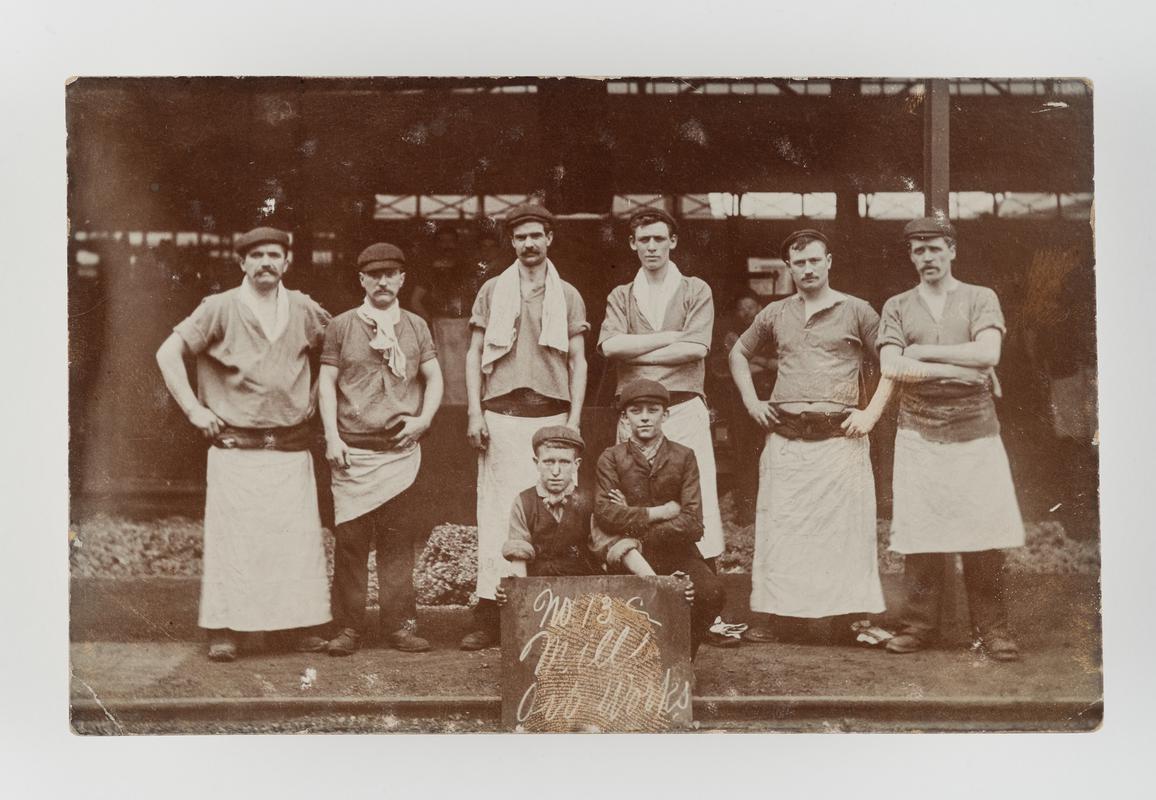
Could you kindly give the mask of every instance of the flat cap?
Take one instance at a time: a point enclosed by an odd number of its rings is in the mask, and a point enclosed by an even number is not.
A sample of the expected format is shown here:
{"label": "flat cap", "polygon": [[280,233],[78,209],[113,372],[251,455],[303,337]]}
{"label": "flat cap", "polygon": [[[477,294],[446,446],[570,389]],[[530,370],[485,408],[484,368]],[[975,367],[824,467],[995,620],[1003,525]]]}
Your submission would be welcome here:
{"label": "flat cap", "polygon": [[565,425],[544,426],[534,433],[532,439],[532,446],[535,452],[540,446],[546,444],[563,447],[571,447],[582,453],[585,448],[585,443],[579,432]]}
{"label": "flat cap", "polygon": [[640,378],[629,382],[621,391],[618,405],[620,409],[624,409],[633,403],[644,401],[656,402],[668,408],[670,404],[670,396],[668,390],[660,383],[653,380]]}
{"label": "flat cap", "polygon": [[830,253],[830,242],[827,236],[819,230],[813,229],[802,229],[793,232],[785,238],[780,247],[780,256],[783,261],[790,264],[790,252],[792,245],[800,239],[805,238],[811,238],[823,242]]}
{"label": "flat cap", "polygon": [[397,266],[404,268],[406,259],[402,249],[390,243],[379,242],[366,247],[359,255],[357,261],[359,271],[368,271],[374,269],[381,269],[381,266],[375,266],[380,262],[391,262]]}
{"label": "flat cap", "polygon": [[956,239],[956,232],[952,224],[946,218],[927,217],[912,220],[904,227],[903,236],[904,240],[944,237],[952,239]]}
{"label": "flat cap", "polygon": [[288,250],[290,246],[290,236],[287,232],[271,227],[258,227],[234,237],[234,252],[242,256],[250,249],[258,244],[275,243]]}
{"label": "flat cap", "polygon": [[504,221],[506,231],[510,231],[519,224],[536,221],[548,225],[553,225],[554,217],[549,210],[540,204],[532,203],[524,203],[513,207],[508,212]]}
{"label": "flat cap", "polygon": [[671,233],[676,235],[678,227],[674,217],[664,210],[650,207],[643,207],[634,211],[630,216],[628,220],[628,226],[632,232],[639,225],[641,220],[645,218],[653,218],[666,223]]}

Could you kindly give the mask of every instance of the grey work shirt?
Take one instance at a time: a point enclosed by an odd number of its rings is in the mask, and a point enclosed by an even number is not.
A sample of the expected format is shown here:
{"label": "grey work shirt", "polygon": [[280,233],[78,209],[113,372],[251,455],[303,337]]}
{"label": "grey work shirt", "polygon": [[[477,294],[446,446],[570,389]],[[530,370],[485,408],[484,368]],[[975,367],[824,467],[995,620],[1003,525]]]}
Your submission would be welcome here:
{"label": "grey work shirt", "polygon": [[[990,288],[959,282],[948,293],[941,317],[937,321],[916,287],[891,298],[885,303],[877,346],[893,345],[903,348],[913,344],[951,345],[972,342],[982,330],[993,328],[1004,334],[1006,326],[998,298]],[[901,392],[898,427],[918,431],[926,440],[956,443],[999,434],[999,426],[990,384],[966,384],[956,380],[943,379],[903,385]]]}
{"label": "grey work shirt", "polygon": [[840,293],[833,305],[819,310],[807,320],[802,293],[772,303],[763,309],[739,339],[739,344],[748,355],[761,355],[778,359],[778,375],[770,400],[774,403],[805,402],[834,402],[849,406],[858,405],[861,366],[863,357],[875,358],[880,318],[867,302],[859,298]]}

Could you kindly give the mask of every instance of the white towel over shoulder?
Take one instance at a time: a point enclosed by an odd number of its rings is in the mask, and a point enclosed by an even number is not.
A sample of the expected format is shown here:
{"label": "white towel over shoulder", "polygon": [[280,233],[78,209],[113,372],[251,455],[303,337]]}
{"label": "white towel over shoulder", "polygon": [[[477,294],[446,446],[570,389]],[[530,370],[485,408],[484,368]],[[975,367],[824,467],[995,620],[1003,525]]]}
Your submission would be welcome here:
{"label": "white towel over shoulder", "polygon": [[[513,349],[517,333],[516,325],[521,313],[520,263],[515,262],[498,277],[491,299],[490,310],[485,330],[481,369],[486,374],[493,372],[493,364]],[[537,344],[552,348],[562,353],[567,353],[569,348],[569,332],[567,308],[561,279],[555,266],[547,259],[546,263],[545,296],[543,301],[541,333]]]}

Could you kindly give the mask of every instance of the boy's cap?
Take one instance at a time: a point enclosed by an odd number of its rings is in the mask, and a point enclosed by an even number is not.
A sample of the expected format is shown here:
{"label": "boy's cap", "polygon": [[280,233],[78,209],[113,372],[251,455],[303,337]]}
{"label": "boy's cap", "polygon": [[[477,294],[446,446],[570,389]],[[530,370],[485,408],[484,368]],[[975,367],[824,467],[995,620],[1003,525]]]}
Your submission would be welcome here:
{"label": "boy's cap", "polygon": [[584,452],[585,444],[579,432],[565,425],[554,425],[541,428],[535,432],[532,438],[532,448],[536,453],[540,446],[545,445],[574,448],[580,453]]}
{"label": "boy's cap", "polygon": [[358,269],[362,272],[390,268],[405,268],[405,254],[399,247],[389,243],[379,242],[366,247],[357,258]]}
{"label": "boy's cap", "polygon": [[270,243],[279,244],[288,251],[290,244],[290,236],[287,232],[271,227],[258,227],[238,235],[234,239],[234,252],[242,256],[256,245]]}
{"label": "boy's cap", "polygon": [[905,225],[903,235],[904,240],[917,239],[924,239],[944,237],[954,240],[956,236],[956,232],[952,224],[945,219],[940,219],[933,217],[926,217],[913,220]]}
{"label": "boy's cap", "polygon": [[670,404],[670,396],[668,390],[659,382],[652,380],[640,378],[629,382],[621,391],[618,404],[620,409],[625,409],[632,403],[643,401],[657,402],[668,408]]}
{"label": "boy's cap", "polygon": [[830,242],[827,236],[819,230],[813,229],[803,229],[792,232],[783,242],[780,247],[780,256],[783,261],[790,264],[790,250],[792,245],[801,238],[808,237],[823,242],[826,247],[828,252],[830,252]]}
{"label": "boy's cap", "polygon": [[522,223],[536,221],[548,225],[553,225],[554,217],[549,210],[540,204],[532,203],[524,203],[513,207],[508,212],[504,220],[505,231],[509,232]]}

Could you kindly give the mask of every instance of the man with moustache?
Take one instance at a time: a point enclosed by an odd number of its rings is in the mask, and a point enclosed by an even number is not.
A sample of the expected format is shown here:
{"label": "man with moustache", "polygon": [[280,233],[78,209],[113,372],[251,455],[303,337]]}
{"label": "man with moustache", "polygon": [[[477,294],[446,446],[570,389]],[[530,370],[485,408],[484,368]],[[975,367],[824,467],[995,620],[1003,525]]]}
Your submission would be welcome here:
{"label": "man with moustache", "polygon": [[[750,610],[768,615],[766,624],[750,628],[744,637],[753,642],[773,642],[797,633],[804,618],[829,618],[836,641],[854,641],[846,615],[883,612],[884,603],[877,565],[875,489],[867,436],[878,420],[891,392],[891,381],[882,380],[868,408],[858,411],[863,360],[874,356],[879,317],[866,301],[834,290],[828,280],[833,261],[826,235],[808,228],[788,235],[779,252],[789,266],[797,294],[773,303],[760,312],[729,354],[731,372],[749,415],[768,433],[760,462]],[[748,362],[759,356],[778,359],[778,375],[769,402],[758,398]]]}
{"label": "man with moustache", "polygon": [[878,343],[883,374],[902,385],[895,449],[891,551],[905,554],[906,607],[901,632],[885,645],[890,653],[905,654],[924,649],[936,638],[948,554],[960,553],[972,625],[980,649],[995,661],[1016,661],[1020,656],[1007,616],[1003,549],[1023,546],[1025,534],[993,399],[998,390],[993,368],[999,363],[1005,324],[997,295],[990,289],[955,279],[952,271],[957,252],[955,229],[945,218],[914,219],[903,229],[909,256],[919,276],[919,285],[886,301]]}
{"label": "man with moustache", "polygon": [[[244,277],[240,286],[206,298],[190,316],[178,324],[157,352],[156,359],[170,393],[191,422],[209,440],[202,585],[198,625],[209,630],[209,659],[230,662],[238,656],[238,632],[295,630],[298,650],[319,651],[326,643],[307,629],[330,621],[328,582],[310,447],[312,436],[308,422],[314,411],[309,353],[320,349],[330,315],[306,294],[283,287],[282,278],[291,265],[290,234],[272,227],[259,227],[236,237],[234,247]],[[196,357],[197,391],[193,391],[183,362],[186,356]]]}
{"label": "man with moustache", "polygon": [[561,279],[547,252],[553,241],[553,216],[543,205],[528,203],[512,208],[504,223],[516,255],[515,262],[481,286],[470,317],[471,339],[466,361],[468,440],[479,451],[477,492],[478,558],[476,628],[461,641],[462,650],[479,650],[499,643],[499,617],[494,599],[498,581],[510,573],[510,564],[502,556],[502,547],[508,537],[511,505],[518,493],[538,479],[531,440],[543,426],[564,425],[578,431],[587,380],[584,334],[589,329],[583,301],[576,288]]}
{"label": "man with moustache", "polygon": [[442,399],[443,380],[429,328],[421,317],[400,307],[397,296],[407,277],[404,251],[390,243],[375,243],[358,256],[359,281],[364,291],[363,305],[334,317],[326,333],[319,378],[320,412],[327,444],[326,457],[330,464],[336,527],[332,606],[339,633],[328,645],[329,656],[349,656],[359,648],[365,629],[368,552],[376,550],[380,618],[379,628],[388,647],[407,652],[428,651],[430,643],[416,634],[416,599],[413,581],[414,537],[406,493],[416,480],[421,461],[420,439],[428,429]]}

